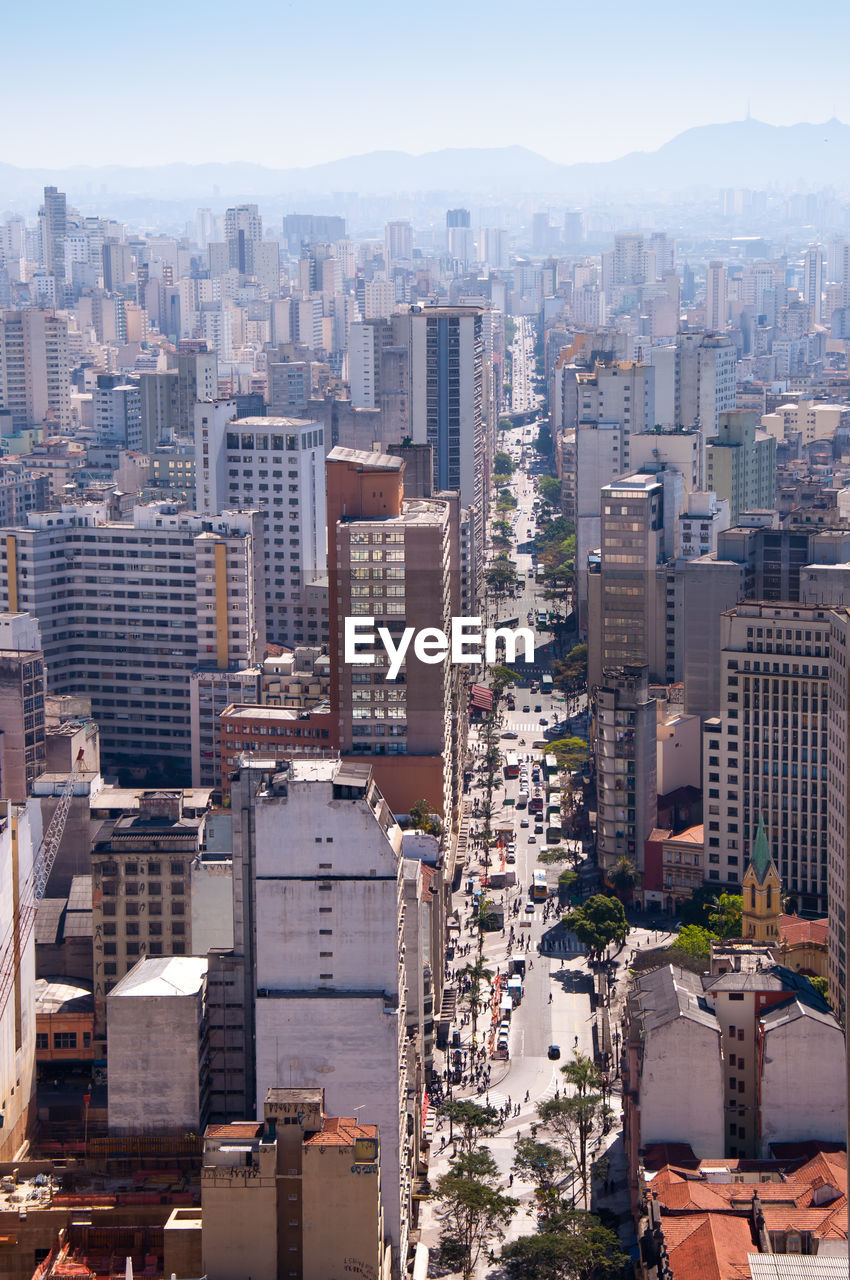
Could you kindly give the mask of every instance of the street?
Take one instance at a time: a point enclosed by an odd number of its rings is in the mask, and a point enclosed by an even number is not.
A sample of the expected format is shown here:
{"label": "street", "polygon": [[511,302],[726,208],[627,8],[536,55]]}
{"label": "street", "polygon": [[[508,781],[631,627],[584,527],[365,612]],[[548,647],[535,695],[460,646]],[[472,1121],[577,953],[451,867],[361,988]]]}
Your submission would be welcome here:
{"label": "street", "polygon": [[536,366],[534,355],[534,327],[530,317],[520,316],[514,319],[516,329],[514,341],[510,348],[512,360],[512,378],[511,411],[523,413],[534,409],[539,400],[533,382]]}

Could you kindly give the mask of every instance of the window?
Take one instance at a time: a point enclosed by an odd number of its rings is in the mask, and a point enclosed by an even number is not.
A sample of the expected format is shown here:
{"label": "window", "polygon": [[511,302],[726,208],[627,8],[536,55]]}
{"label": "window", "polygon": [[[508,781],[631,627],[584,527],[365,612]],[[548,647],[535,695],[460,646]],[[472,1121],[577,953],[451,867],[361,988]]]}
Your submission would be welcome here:
{"label": "window", "polygon": [[47,1033],[36,1033],[36,1050],[48,1050],[49,1046],[49,1038]]}
{"label": "window", "polygon": [[76,1032],[56,1032],[54,1035],[54,1049],[76,1049],[77,1045],[77,1036]]}

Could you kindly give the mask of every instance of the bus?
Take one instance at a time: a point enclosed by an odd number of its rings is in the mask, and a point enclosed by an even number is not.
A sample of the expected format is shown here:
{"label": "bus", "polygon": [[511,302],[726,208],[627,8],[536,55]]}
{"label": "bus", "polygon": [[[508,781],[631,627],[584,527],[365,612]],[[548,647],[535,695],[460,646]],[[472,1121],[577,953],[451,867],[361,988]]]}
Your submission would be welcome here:
{"label": "bus", "polygon": [[557,776],[559,772],[557,758],[554,754],[550,753],[545,756],[544,763],[546,775],[550,779]]}
{"label": "bus", "polygon": [[528,805],[529,813],[538,814],[543,812],[544,803],[541,788],[535,788],[532,796],[529,801]]}
{"label": "bus", "polygon": [[519,776],[519,763],[518,754],[510,751],[506,756],[503,770],[505,778],[514,778]]}
{"label": "bus", "polygon": [[560,814],[550,813],[547,819],[546,838],[547,844],[560,844],[563,832],[561,818]]}
{"label": "bus", "polygon": [[533,871],[532,894],[532,901],[545,901],[548,895],[546,872],[541,869]]}
{"label": "bus", "polygon": [[562,811],[562,796],[561,791],[557,788],[551,788],[549,792],[547,804],[547,814],[560,816]]}
{"label": "bus", "polygon": [[544,673],[541,678],[541,693],[550,694],[553,692],[553,676]]}

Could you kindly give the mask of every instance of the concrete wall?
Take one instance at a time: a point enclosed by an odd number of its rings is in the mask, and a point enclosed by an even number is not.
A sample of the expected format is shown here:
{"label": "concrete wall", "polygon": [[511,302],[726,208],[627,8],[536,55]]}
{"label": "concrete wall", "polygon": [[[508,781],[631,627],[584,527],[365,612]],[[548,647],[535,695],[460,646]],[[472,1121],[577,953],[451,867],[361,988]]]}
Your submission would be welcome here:
{"label": "concrete wall", "polygon": [[642,1147],[654,1142],[680,1142],[690,1144],[698,1157],[721,1157],[725,1154],[723,1068],[720,1047],[720,1031],[686,1019],[678,1019],[654,1030],[647,1038],[640,1082],[640,1137]]}
{"label": "concrete wall", "polygon": [[[35,1044],[36,1022],[34,990],[35,974],[35,955],[34,936],[31,932],[22,951],[20,966],[4,1009],[0,1013],[0,1097],[2,1101],[3,1128],[0,1132],[0,1158],[12,1158],[25,1139],[34,1101],[35,1081]],[[34,852],[41,838],[41,817],[37,801],[31,800],[24,806],[12,806],[0,800],[0,937],[7,939],[12,937],[14,891],[13,874],[22,885],[32,869]]]}
{"label": "concrete wall", "polygon": [[666,795],[681,787],[690,786],[701,788],[701,745],[700,720],[698,716],[676,716],[673,720],[657,725],[657,790],[659,795]]}
{"label": "concrete wall", "polygon": [[761,1159],[770,1158],[770,1143],[814,1140],[845,1143],[847,1130],[847,1102],[844,1039],[838,1026],[828,1024],[815,1017],[801,1017],[769,1029],[763,1039],[763,1060],[761,1086]]}
{"label": "concrete wall", "polygon": [[[302,1199],[303,1221],[303,1280],[321,1280],[352,1273],[366,1280],[379,1280],[382,1254],[380,1199],[380,1163],[352,1166],[352,1147],[307,1146],[303,1149]],[[324,1229],[328,1222],[333,1223],[333,1231]],[[362,1114],[364,1122],[368,1108]]]}
{"label": "concrete wall", "polygon": [[198,1131],[201,1120],[199,1112],[199,1025],[202,1009],[203,993],[188,995],[107,997],[108,1085],[108,1123],[111,1131],[148,1131],[177,1129]]}
{"label": "concrete wall", "polygon": [[193,954],[204,955],[212,948],[230,948],[233,944],[232,873],[232,861],[203,862],[192,865],[190,872],[191,892],[191,946]]}

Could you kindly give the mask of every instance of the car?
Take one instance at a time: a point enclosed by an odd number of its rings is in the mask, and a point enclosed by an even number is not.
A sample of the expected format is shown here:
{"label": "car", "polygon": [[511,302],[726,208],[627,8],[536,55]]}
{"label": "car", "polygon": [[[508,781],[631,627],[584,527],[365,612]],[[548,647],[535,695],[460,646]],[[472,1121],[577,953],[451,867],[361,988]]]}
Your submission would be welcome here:
{"label": "car", "polygon": [[540,724],[546,726],[549,722],[547,717],[541,715],[540,720]]}
{"label": "car", "polygon": [[527,901],[524,909],[526,913],[530,914],[534,913],[536,908],[534,903],[530,901]]}
{"label": "car", "polygon": [[522,828],[528,828],[530,824],[528,818],[522,818],[520,825]]}
{"label": "car", "polygon": [[528,838],[528,844],[536,844],[537,842],[536,836],[532,834]]}
{"label": "car", "polygon": [[522,707],[522,712],[527,714],[530,713],[530,705],[527,704]]}
{"label": "car", "polygon": [[501,733],[501,738],[506,739],[514,740],[518,739],[518,733],[514,731],[509,730]]}
{"label": "car", "polygon": [[516,864],[516,854],[509,851],[506,857],[506,862],[509,864]]}
{"label": "car", "polygon": [[542,824],[536,823],[534,829],[535,834],[542,834],[544,829]]}
{"label": "car", "polygon": [[560,1059],[561,1053],[560,1048],[557,1044],[553,1044],[548,1047],[547,1056],[550,1060],[556,1060]]}

